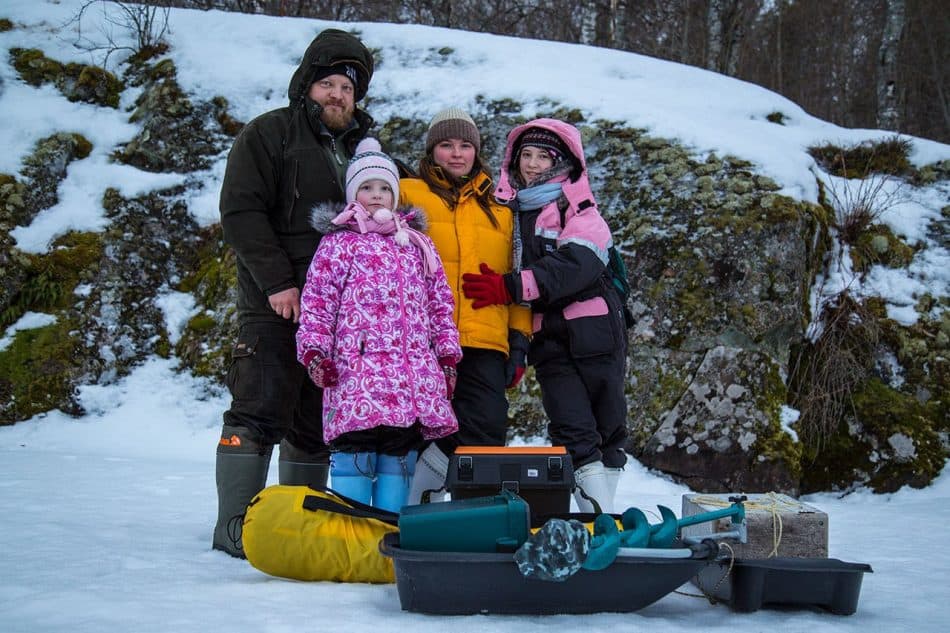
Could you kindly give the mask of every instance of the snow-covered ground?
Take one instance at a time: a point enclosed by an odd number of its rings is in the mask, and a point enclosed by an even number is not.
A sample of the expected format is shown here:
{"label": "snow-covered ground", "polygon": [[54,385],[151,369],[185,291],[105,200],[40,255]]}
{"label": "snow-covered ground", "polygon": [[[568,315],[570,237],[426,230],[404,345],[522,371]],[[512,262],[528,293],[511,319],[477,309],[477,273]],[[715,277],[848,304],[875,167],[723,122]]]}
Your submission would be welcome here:
{"label": "snow-covered ground", "polygon": [[[869,564],[857,613],[846,618],[805,610],[734,614],[701,598],[672,594],[636,614],[534,617],[429,617],[401,612],[395,587],[292,582],[266,576],[245,563],[209,549],[215,512],[214,451],[226,399],[198,380],[174,372],[174,360],[153,359],[116,385],[84,387],[80,396],[88,414],[78,420],[55,412],[0,430],[0,632],[116,631],[152,632],[351,630],[474,631],[548,631],[552,625],[590,630],[720,631],[945,631],[950,619],[943,607],[950,585],[950,554],[941,541],[950,534],[950,475],[943,474],[930,488],[877,496],[860,490],[845,497],[818,495],[805,499],[829,514],[831,557]],[[169,39],[182,86],[197,98],[227,97],[235,117],[244,120],[285,103],[286,83],[310,39],[327,25],[359,29],[368,45],[379,48],[382,60],[369,93],[389,99],[371,112],[381,122],[398,113],[425,119],[450,104],[473,109],[476,97],[516,99],[540,110],[551,100],[579,108],[593,118],[616,119],[686,143],[698,153],[732,154],[750,160],[794,197],[813,201],[817,195],[816,168],[805,148],[831,141],[843,145],[889,136],[878,130],[846,130],[810,116],[789,100],[759,87],[693,68],[618,51],[413,26],[333,23],[174,9]],[[75,48],[66,24],[79,8],[80,0],[4,0],[0,10],[16,27],[0,36],[0,173],[17,174],[35,141],[59,130],[83,133],[95,146],[89,158],[72,163],[59,190],[60,202],[12,234],[23,251],[45,252],[52,238],[70,229],[95,230],[103,228],[102,191],[112,186],[127,196],[181,182],[180,175],[147,173],[108,161],[112,149],[137,133],[125,110],[138,95],[127,90],[120,111],[67,101],[53,87],[27,87],[9,64],[10,47],[39,48],[58,61],[101,61]],[[946,184],[912,191],[895,201],[882,218],[900,237],[925,245],[907,271],[875,269],[862,281],[845,268],[832,271],[827,287],[864,284],[862,291],[886,297],[893,318],[913,322],[912,306],[922,291],[946,297],[950,280],[950,256],[927,238],[927,224],[943,221],[939,213],[949,196]],[[658,503],[678,510],[686,489],[631,463],[621,483],[618,505],[653,510]],[[215,222],[223,155],[189,197],[190,210],[203,225]],[[194,308],[190,297],[172,293],[161,300],[173,335]],[[913,138],[912,159],[918,166],[950,158],[950,146]],[[32,313],[0,335],[0,349],[16,329],[42,326],[48,318]],[[99,5],[88,13],[84,32],[95,37],[103,19]],[[784,126],[765,121],[776,110],[788,117]]]}
{"label": "snow-covered ground", "polygon": [[[558,626],[591,631],[791,631],[918,632],[948,630],[950,618],[943,608],[950,582],[950,554],[943,544],[950,521],[950,475],[945,474],[930,488],[882,495],[859,491],[842,498],[822,494],[803,499],[828,513],[830,557],[870,564],[875,573],[865,574],[857,614],[842,617],[814,610],[765,610],[737,615],[723,605],[711,606],[706,599],[672,593],[637,613],[539,617],[491,616],[436,617],[401,611],[395,586],[296,582],[268,576],[241,561],[209,548],[215,514],[214,453],[225,397],[195,400],[203,385],[175,373],[172,361],[153,360],[116,386],[84,388],[81,401],[91,414],[78,420],[56,413],[0,430],[0,458],[4,475],[0,480],[0,630],[6,633],[115,632],[206,633],[210,631],[257,631],[298,633],[303,630],[412,631],[416,633],[454,631],[539,633]],[[630,462],[619,487],[618,505],[655,512],[659,503],[678,511],[685,489]],[[691,584],[683,586],[683,593],[699,593]]]}

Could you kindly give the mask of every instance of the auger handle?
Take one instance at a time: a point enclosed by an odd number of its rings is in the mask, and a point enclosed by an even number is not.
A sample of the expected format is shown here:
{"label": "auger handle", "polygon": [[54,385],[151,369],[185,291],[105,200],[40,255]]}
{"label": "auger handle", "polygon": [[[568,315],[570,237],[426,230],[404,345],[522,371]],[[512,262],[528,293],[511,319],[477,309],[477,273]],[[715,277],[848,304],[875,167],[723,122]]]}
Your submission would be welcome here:
{"label": "auger handle", "polygon": [[716,520],[722,518],[731,517],[733,525],[745,521],[745,510],[742,501],[736,501],[730,507],[719,510],[696,514],[681,518],[677,522],[680,528]]}

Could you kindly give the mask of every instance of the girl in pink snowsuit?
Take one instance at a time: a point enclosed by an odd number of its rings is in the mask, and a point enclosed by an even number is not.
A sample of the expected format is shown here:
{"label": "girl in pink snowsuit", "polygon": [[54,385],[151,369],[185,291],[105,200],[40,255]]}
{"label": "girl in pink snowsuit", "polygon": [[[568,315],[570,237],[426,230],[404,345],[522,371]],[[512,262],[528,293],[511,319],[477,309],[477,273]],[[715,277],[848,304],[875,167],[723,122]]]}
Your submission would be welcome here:
{"label": "girl in pink snowsuit", "polygon": [[454,433],[459,428],[450,403],[455,379],[455,367],[462,355],[453,315],[454,300],[432,240],[421,232],[425,221],[421,209],[394,208],[399,186],[398,169],[373,138],[361,141],[346,173],[346,205],[343,210],[325,205],[314,208],[311,223],[324,235],[312,261],[301,298],[301,317],[297,337],[297,356],[316,385],[323,388],[323,436],[331,448],[331,488],[349,497],[397,512],[406,500],[420,443]]}

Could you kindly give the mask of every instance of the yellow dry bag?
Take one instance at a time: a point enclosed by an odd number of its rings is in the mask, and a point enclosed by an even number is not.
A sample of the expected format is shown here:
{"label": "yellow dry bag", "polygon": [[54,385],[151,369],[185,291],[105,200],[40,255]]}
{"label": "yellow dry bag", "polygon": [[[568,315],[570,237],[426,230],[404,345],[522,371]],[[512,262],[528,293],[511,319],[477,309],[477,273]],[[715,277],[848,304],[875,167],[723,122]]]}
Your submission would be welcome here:
{"label": "yellow dry bag", "polygon": [[343,582],[394,583],[393,561],[379,553],[378,544],[385,534],[397,531],[398,514],[371,507],[335,493],[331,490],[300,486],[273,485],[264,489],[251,502],[244,517],[242,535],[244,551],[249,562],[256,568],[270,575],[305,581],[325,580]]}

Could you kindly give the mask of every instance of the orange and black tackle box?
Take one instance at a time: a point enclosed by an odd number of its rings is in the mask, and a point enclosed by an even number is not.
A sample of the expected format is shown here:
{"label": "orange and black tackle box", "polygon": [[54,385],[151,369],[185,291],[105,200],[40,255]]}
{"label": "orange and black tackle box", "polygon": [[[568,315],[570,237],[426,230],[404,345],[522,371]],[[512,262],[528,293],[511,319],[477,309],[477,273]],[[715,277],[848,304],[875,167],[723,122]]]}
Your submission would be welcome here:
{"label": "orange and black tackle box", "polygon": [[529,504],[533,524],[543,515],[562,514],[570,511],[570,497],[574,482],[571,457],[563,446],[459,446],[451,457],[447,479],[447,487],[453,499],[462,499],[496,495],[502,490],[508,490],[522,497]]}

